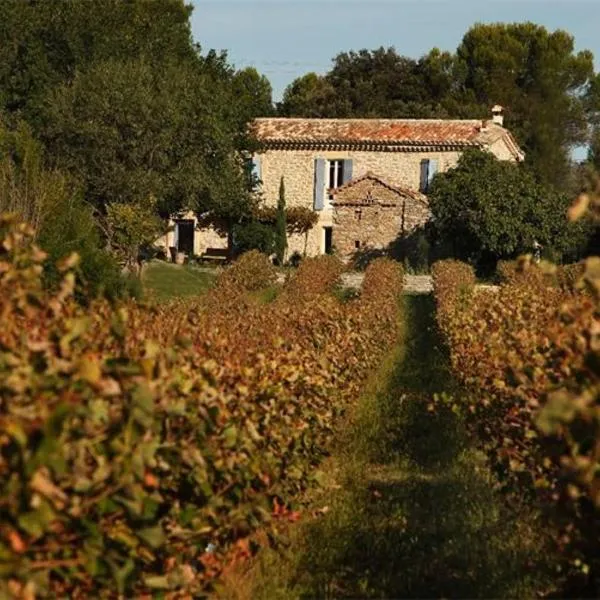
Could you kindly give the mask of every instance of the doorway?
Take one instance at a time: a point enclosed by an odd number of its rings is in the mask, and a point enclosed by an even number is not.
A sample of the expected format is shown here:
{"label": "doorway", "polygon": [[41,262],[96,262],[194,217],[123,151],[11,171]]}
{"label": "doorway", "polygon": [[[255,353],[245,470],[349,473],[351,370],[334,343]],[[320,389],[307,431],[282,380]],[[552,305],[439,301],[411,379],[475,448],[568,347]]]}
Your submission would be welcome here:
{"label": "doorway", "polygon": [[324,254],[333,254],[333,227],[324,227]]}
{"label": "doorway", "polygon": [[194,220],[181,220],[176,222],[177,232],[177,251],[185,254],[191,257],[194,253],[194,241],[195,225]]}

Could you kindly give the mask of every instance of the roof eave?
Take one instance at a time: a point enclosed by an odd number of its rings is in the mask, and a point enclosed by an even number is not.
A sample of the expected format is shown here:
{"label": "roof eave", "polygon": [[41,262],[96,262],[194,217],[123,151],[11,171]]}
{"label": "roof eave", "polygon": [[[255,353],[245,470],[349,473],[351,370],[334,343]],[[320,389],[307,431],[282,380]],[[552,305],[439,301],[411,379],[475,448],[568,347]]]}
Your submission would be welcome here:
{"label": "roof eave", "polygon": [[431,140],[425,141],[399,140],[390,141],[372,140],[320,140],[298,139],[291,140],[279,139],[259,139],[259,144],[263,150],[290,150],[307,149],[324,150],[333,149],[340,150],[347,149],[380,150],[392,152],[410,152],[431,150],[436,151],[458,151],[470,147],[482,147],[481,142],[464,140],[458,141],[435,141]]}

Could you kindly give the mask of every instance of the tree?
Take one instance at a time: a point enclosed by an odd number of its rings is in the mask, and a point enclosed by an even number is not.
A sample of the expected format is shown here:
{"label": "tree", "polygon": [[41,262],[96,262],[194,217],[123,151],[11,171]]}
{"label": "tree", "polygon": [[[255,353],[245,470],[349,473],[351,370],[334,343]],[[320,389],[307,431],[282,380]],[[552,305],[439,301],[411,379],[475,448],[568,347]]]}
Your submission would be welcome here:
{"label": "tree", "polygon": [[452,63],[451,55],[434,50],[420,61],[399,55],[394,48],[381,48],[371,51],[365,49],[339,54],[334,60],[333,68],[324,77],[311,73],[297,79],[285,90],[283,101],[278,108],[282,116],[325,117],[380,117],[384,118],[405,117],[423,118],[445,116],[446,112],[440,103],[453,83],[447,71]]}
{"label": "tree", "polygon": [[93,296],[103,294],[110,296],[121,295],[127,291],[115,260],[104,248],[92,207],[84,201],[80,187],[67,174],[47,167],[42,145],[32,136],[31,127],[20,121],[13,130],[0,123],[0,212],[12,212],[33,226],[36,243],[48,254],[48,260],[45,264],[44,277],[45,283],[50,287],[61,282],[62,276],[56,266],[57,262],[76,251],[80,258],[77,271],[79,285],[85,287],[85,294]]}
{"label": "tree", "polygon": [[333,86],[326,78],[313,73],[308,73],[292,82],[285,90],[282,102],[278,104],[278,114],[287,117],[323,117],[346,116],[343,114],[336,114],[334,102],[335,98],[335,90]]}
{"label": "tree", "polygon": [[155,65],[167,61],[183,63],[193,60],[198,51],[192,41],[190,22],[192,7],[181,0],[108,0],[70,0],[63,2],[52,0],[1,0],[0,9],[0,107],[9,113],[20,113],[37,131],[43,124],[42,112],[47,94],[57,86],[72,81],[76,74],[94,63],[113,59],[126,60],[142,58]]}
{"label": "tree", "polygon": [[596,173],[600,174],[600,128],[596,127],[593,131],[590,141],[588,152],[587,162],[593,169]]}
{"label": "tree", "polygon": [[107,243],[113,254],[119,258],[129,271],[137,275],[140,275],[140,259],[141,251],[144,246],[150,246],[157,238],[162,230],[162,223],[157,215],[155,207],[156,199],[150,196],[145,202],[137,204],[125,203],[111,203],[106,208],[106,216],[102,218],[105,224]]}
{"label": "tree", "polygon": [[411,58],[399,55],[394,48],[381,48],[372,51],[364,50],[339,54],[334,60],[334,66],[326,76],[327,81],[332,85],[335,92],[336,103],[345,107],[346,116],[359,117],[424,117],[433,115],[432,103],[417,61]]}
{"label": "tree", "polygon": [[562,256],[574,256],[585,245],[589,231],[586,224],[574,225],[568,223],[566,215],[571,202],[569,197],[544,184],[539,183],[523,165],[497,160],[492,154],[478,150],[469,150],[463,154],[456,168],[435,176],[429,191],[429,200],[433,218],[434,238],[438,247],[446,248],[449,255],[474,263],[483,271],[493,267],[498,259],[514,258],[520,254],[532,252],[537,241],[548,252],[555,252]]}
{"label": "tree", "polygon": [[277,260],[279,265],[283,265],[287,248],[287,233],[286,212],[285,189],[284,179],[282,175],[280,183],[279,194],[275,227],[275,249]]}
{"label": "tree", "polygon": [[506,124],[516,136],[526,153],[528,163],[540,181],[563,187],[568,178],[570,149],[587,140],[586,100],[594,74],[592,53],[588,51],[574,53],[574,38],[566,32],[559,30],[550,32],[543,27],[532,23],[475,25],[465,35],[457,51],[457,73],[462,71],[463,83],[462,98],[467,105],[479,105],[483,111],[497,103],[507,107]]}
{"label": "tree", "polygon": [[80,180],[85,197],[103,217],[109,206],[127,204],[138,208],[150,197],[156,197],[156,212],[163,217],[185,210],[211,213],[230,228],[251,213],[250,183],[244,173],[242,156],[255,148],[247,127],[248,120],[270,107],[270,87],[268,81],[253,70],[236,71],[227,61],[227,54],[210,51],[202,56],[199,46],[193,43],[189,19],[192,7],[181,0],[73,0],[57,3],[52,0],[8,0],[0,3],[0,110],[4,109],[9,121],[22,116],[46,147],[56,167]]}
{"label": "tree", "polygon": [[268,79],[254,68],[250,67],[235,72],[232,79],[232,85],[233,93],[240,106],[240,117],[244,123],[248,122],[258,117],[270,117],[273,113],[272,87]]}
{"label": "tree", "polygon": [[[153,196],[158,199],[157,210],[165,217],[182,209],[205,210],[225,201],[228,192],[242,198],[243,184],[241,177],[235,178],[236,166],[232,164],[237,132],[234,125],[215,115],[214,97],[219,95],[216,85],[209,91],[201,71],[193,65],[165,64],[160,71],[142,60],[125,62],[112,60],[95,64],[88,70],[77,75],[71,84],[64,84],[51,95],[47,111],[48,123],[42,138],[59,167],[72,173],[84,184],[87,198],[101,211],[112,202],[138,204]],[[231,192],[225,189],[227,183],[240,188]]]}

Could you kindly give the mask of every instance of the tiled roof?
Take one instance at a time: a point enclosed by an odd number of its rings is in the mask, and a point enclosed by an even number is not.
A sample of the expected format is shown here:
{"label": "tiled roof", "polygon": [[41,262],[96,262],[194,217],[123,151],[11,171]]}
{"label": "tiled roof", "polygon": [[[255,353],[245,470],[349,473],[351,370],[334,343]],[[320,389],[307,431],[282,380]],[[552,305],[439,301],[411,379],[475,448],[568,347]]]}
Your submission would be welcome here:
{"label": "tiled roof", "polygon": [[483,146],[501,137],[511,138],[507,142],[512,152],[522,154],[515,141],[507,130],[491,121],[471,120],[365,119],[321,119],[299,118],[261,118],[254,121],[254,131],[259,141],[268,146],[291,146],[344,144],[349,145],[410,146],[452,147]]}

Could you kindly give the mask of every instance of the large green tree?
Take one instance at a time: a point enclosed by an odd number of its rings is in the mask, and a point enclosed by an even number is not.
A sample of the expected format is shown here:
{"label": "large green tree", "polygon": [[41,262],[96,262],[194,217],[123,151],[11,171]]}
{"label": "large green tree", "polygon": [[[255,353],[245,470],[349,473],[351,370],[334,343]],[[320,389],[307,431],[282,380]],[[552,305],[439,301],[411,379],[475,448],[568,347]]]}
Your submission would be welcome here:
{"label": "large green tree", "polygon": [[101,216],[106,216],[107,207],[122,203],[138,207],[151,198],[162,217],[188,209],[217,216],[229,228],[251,213],[251,182],[243,170],[243,157],[255,147],[246,127],[249,120],[271,110],[270,83],[251,68],[236,72],[224,53],[210,52],[203,54],[192,39],[189,19],[192,7],[183,0],[20,0],[0,1],[0,111],[7,122],[25,119],[48,150],[54,166],[78,178],[86,198]]}
{"label": "large green tree", "polygon": [[335,57],[332,68],[324,77],[311,73],[297,79],[285,90],[283,100],[279,107],[280,114],[287,116],[324,117],[410,117],[421,118],[443,116],[447,113],[441,102],[449,92],[453,82],[448,69],[452,68],[452,55],[435,50],[419,61],[398,54],[395,48],[380,48],[372,51],[364,50],[341,53]]}
{"label": "large green tree", "polygon": [[240,106],[239,114],[244,123],[258,117],[267,117],[272,116],[274,110],[272,98],[272,87],[266,76],[262,75],[253,67],[248,67],[238,71],[233,75],[232,82],[232,88],[236,99]]}
{"label": "large green tree", "polygon": [[8,113],[17,111],[36,128],[42,124],[43,107],[48,91],[63,83],[73,80],[77,73],[98,61],[113,59],[127,60],[142,57],[155,64],[165,60],[184,62],[194,59],[197,51],[192,41],[189,18],[193,9],[182,0],[63,0],[1,0],[0,7],[0,104]]}
{"label": "large green tree", "polygon": [[507,108],[507,126],[514,132],[527,154],[527,162],[540,180],[562,187],[568,177],[569,155],[573,147],[586,141],[588,134],[588,124],[586,112],[586,98],[594,78],[593,55],[590,51],[574,52],[574,38],[565,31],[550,32],[544,27],[531,23],[475,25],[465,35],[457,51],[458,70],[464,79],[461,94],[467,106],[479,105],[482,110],[498,102]]}
{"label": "large green tree", "polygon": [[429,191],[429,202],[433,217],[434,238],[437,246],[450,255],[476,264],[483,269],[494,265],[498,259],[512,258],[524,253],[532,252],[537,244],[541,244],[547,254],[553,258],[573,258],[586,244],[590,231],[585,223],[569,224],[566,215],[572,199],[539,182],[524,165],[497,160],[492,154],[478,150],[469,150],[461,158],[456,168],[435,176]]}
{"label": "large green tree", "polygon": [[279,115],[289,117],[297,117],[318,118],[344,116],[336,113],[337,107],[335,103],[335,90],[333,86],[326,78],[315,73],[311,72],[294,80],[285,90],[282,101],[277,107]]}
{"label": "large green tree", "polygon": [[[218,87],[206,84],[213,79],[193,64],[163,64],[160,71],[142,59],[125,62],[112,60],[99,62],[76,76],[73,82],[60,86],[49,95],[46,126],[41,136],[60,167],[73,173],[85,184],[88,198],[100,210],[110,202],[138,203],[153,195],[158,199],[158,207],[164,216],[185,208],[201,210],[216,204],[226,190],[225,181],[243,183],[233,164],[235,123],[219,112],[213,103]],[[222,92],[223,101],[230,99]]]}

